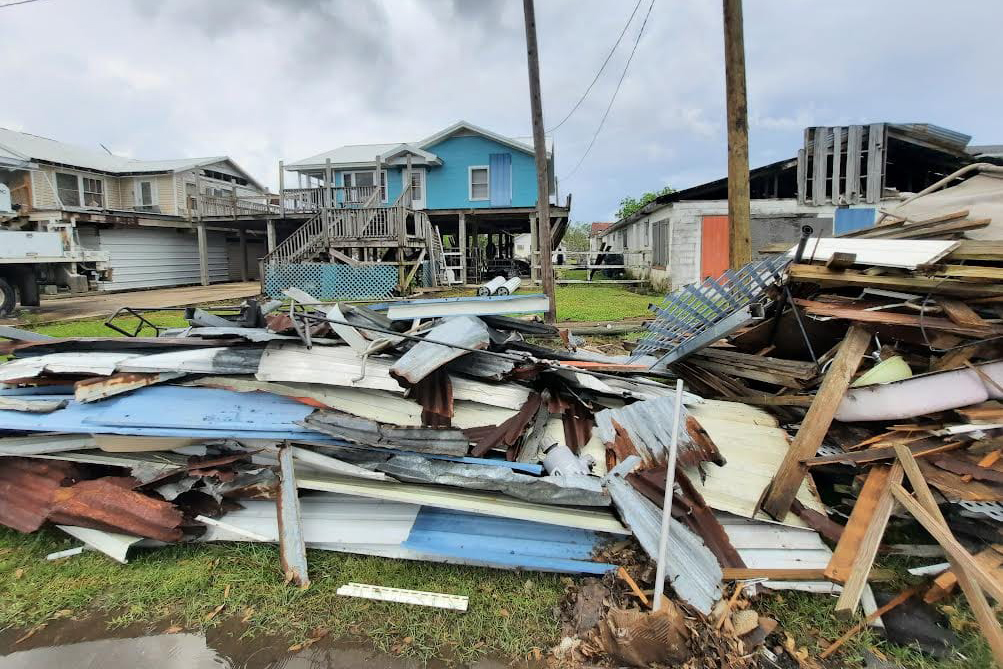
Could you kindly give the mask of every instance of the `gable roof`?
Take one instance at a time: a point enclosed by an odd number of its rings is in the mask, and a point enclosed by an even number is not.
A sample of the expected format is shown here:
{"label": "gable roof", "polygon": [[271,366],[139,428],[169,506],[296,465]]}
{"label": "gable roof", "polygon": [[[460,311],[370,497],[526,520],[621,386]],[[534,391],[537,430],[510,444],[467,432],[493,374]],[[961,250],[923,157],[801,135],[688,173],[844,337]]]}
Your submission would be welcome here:
{"label": "gable roof", "polygon": [[591,224],[589,236],[595,236],[604,231],[614,224],[611,222],[592,222]]}
{"label": "gable roof", "polygon": [[460,120],[446,128],[416,143],[419,148],[427,148],[461,131],[466,131],[486,137],[516,150],[533,155],[535,150],[531,144],[526,144],[513,138],[503,136],[465,121]]}
{"label": "gable roof", "polygon": [[141,160],[117,156],[108,153],[31,134],[0,128],[0,156],[13,155],[28,161],[33,160],[119,175],[150,173],[177,172],[227,161],[259,189],[264,187],[227,156],[157,160]]}
{"label": "gable roof", "polygon": [[482,136],[529,155],[535,155],[531,139],[506,137],[462,120],[434,134],[416,142],[404,142],[346,145],[286,164],[284,168],[292,170],[315,170],[324,168],[328,159],[337,167],[372,165],[379,154],[381,161],[387,161],[407,150],[423,158],[427,164],[439,164],[440,158],[426,149],[448,138],[458,132],[465,131]]}

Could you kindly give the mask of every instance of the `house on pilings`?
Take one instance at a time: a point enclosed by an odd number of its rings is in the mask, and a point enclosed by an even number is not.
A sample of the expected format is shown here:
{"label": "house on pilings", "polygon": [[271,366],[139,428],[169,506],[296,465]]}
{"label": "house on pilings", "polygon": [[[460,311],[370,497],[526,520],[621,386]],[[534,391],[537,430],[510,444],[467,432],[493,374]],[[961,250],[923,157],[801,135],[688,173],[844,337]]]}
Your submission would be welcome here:
{"label": "house on pilings", "polygon": [[[331,299],[346,290],[345,283],[355,282],[367,298],[407,293],[414,285],[434,286],[475,284],[496,275],[516,272],[515,237],[527,232],[536,240],[537,185],[533,146],[529,141],[505,136],[461,121],[418,141],[344,146],[280,166],[280,216],[276,233],[282,238],[263,260],[266,292],[275,294],[291,284]],[[556,247],[567,225],[571,198],[558,205],[551,145],[548,149],[550,170],[551,232]]]}

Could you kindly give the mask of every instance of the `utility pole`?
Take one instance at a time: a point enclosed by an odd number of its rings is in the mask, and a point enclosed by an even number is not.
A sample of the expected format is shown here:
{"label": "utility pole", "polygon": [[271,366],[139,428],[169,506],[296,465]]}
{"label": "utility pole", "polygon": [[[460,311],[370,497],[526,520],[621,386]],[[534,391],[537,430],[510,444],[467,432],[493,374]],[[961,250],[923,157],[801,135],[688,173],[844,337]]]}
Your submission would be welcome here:
{"label": "utility pole", "polygon": [[729,261],[732,269],[737,269],[751,261],[749,160],[748,155],[748,121],[746,87],[742,0],[723,0],[728,148]]}
{"label": "utility pole", "polygon": [[[533,0],[523,0],[524,9],[531,108],[537,179],[537,233],[539,238],[540,266],[543,290],[548,298],[549,306],[545,320],[551,324],[556,323],[556,306],[554,276],[552,265],[552,245],[549,203],[549,174],[543,118],[539,71],[539,58],[536,34],[535,13]],[[531,267],[534,260],[531,256]]]}

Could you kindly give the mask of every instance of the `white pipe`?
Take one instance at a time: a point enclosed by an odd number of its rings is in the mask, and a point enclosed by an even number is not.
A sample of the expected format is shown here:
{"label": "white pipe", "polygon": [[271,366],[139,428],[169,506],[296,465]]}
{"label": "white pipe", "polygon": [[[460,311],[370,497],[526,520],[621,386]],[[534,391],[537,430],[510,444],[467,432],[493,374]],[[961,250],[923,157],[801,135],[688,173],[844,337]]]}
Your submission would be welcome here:
{"label": "white pipe", "polygon": [[673,427],[667,464],[666,478],[661,523],[652,609],[657,612],[660,608],[664,588],[666,553],[670,527],[671,508],[673,496],[674,476],[676,461],[682,402],[683,384],[682,379],[677,379],[676,390],[676,397]]}
{"label": "white pipe", "polygon": [[494,294],[497,295],[508,295],[513,294],[521,287],[521,279],[518,277],[513,277],[504,282],[501,286],[497,288]]}
{"label": "white pipe", "polygon": [[499,276],[492,279],[479,287],[478,287],[477,292],[478,296],[492,296],[505,282],[505,277]]}

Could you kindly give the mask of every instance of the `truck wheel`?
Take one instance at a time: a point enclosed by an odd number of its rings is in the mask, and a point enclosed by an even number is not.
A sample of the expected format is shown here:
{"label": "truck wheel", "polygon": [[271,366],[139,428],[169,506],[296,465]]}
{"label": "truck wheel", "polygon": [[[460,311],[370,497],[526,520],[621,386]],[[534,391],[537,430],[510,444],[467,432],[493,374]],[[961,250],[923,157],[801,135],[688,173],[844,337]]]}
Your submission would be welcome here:
{"label": "truck wheel", "polygon": [[8,316],[14,311],[16,304],[16,297],[14,289],[7,280],[6,278],[0,277],[0,316]]}
{"label": "truck wheel", "polygon": [[18,268],[17,275],[10,277],[16,281],[21,305],[25,307],[36,307],[40,305],[40,292],[34,267],[30,265],[26,265]]}

